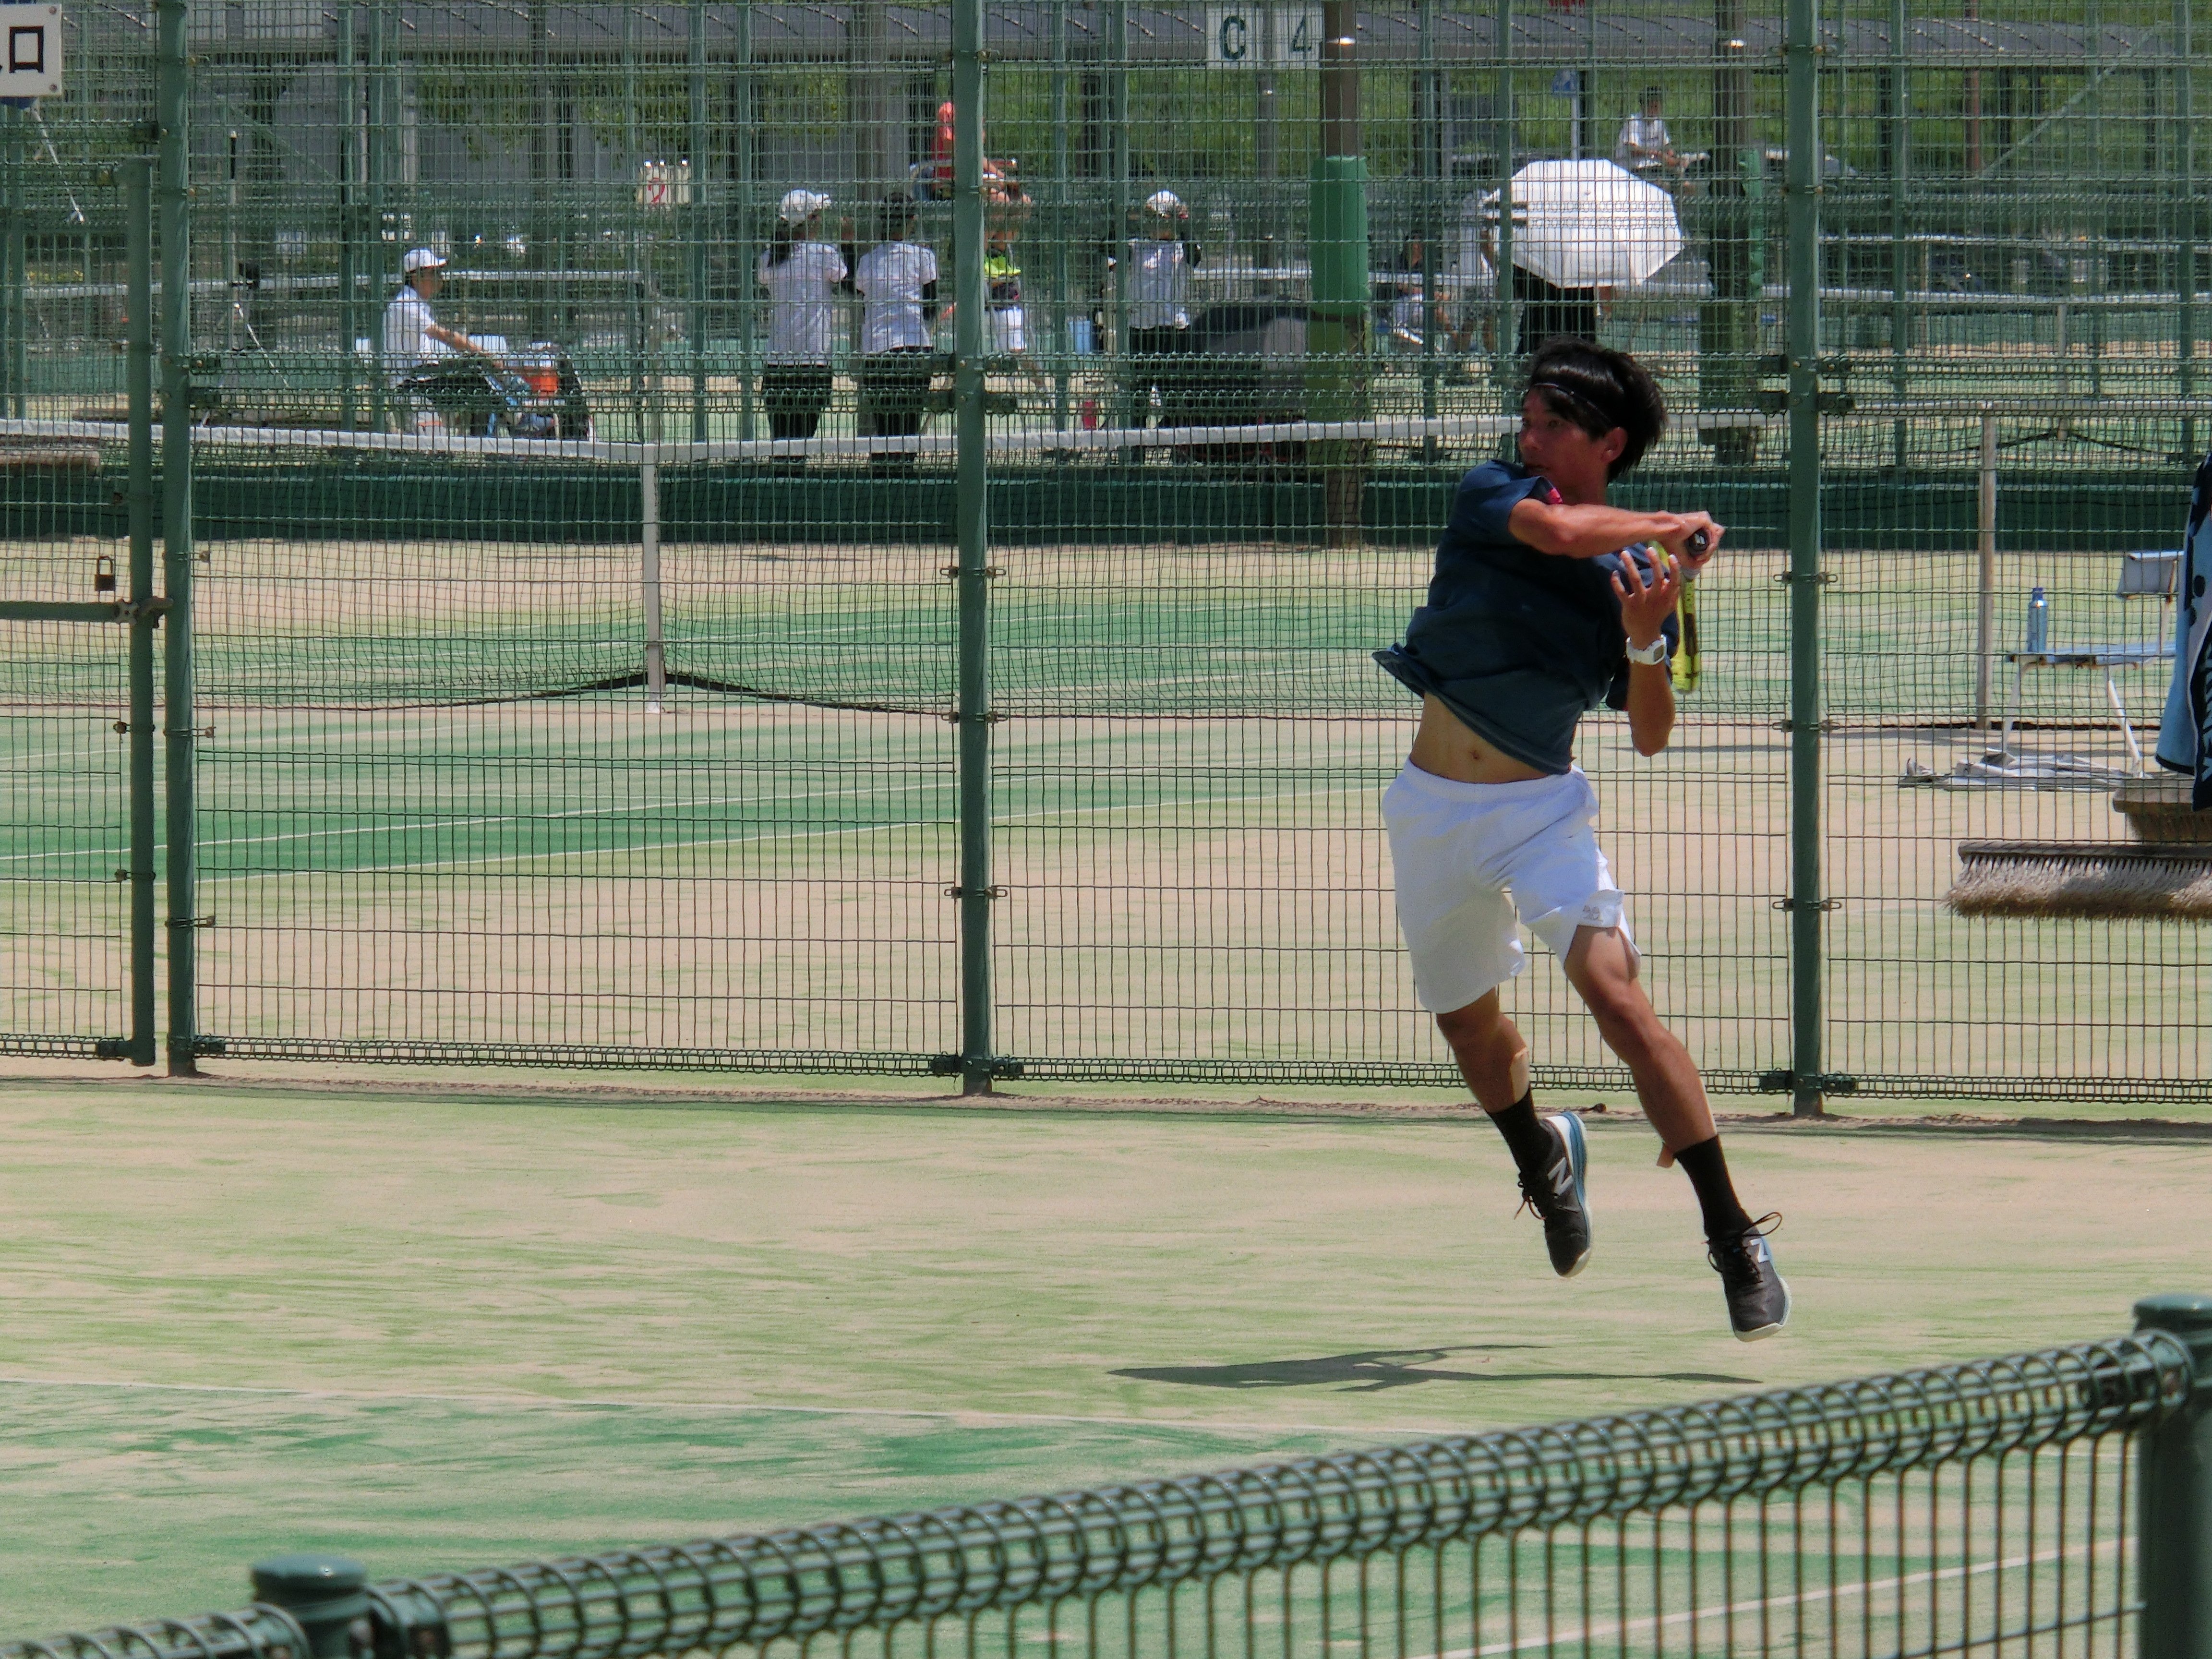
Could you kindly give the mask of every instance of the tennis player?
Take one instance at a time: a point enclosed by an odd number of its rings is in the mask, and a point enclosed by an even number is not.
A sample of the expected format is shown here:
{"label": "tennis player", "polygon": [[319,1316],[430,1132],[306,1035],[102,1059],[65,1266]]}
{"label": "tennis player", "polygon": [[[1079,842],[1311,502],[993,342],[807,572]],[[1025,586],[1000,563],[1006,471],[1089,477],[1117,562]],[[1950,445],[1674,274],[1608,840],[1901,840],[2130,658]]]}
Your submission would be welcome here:
{"label": "tennis player", "polygon": [[1735,1336],[1754,1341],[1784,1328],[1790,1304],[1765,1237],[1779,1215],[1753,1220],[1735,1194],[1698,1073],[1685,1045],[1659,1022],[1638,981],[1639,960],[1624,903],[1593,830],[1599,801],[1571,751],[1581,714],[1602,705],[1625,710],[1636,750],[1649,757],[1665,748],[1675,721],[1668,642],[1683,582],[1711,559],[1723,531],[1706,513],[1634,513],[1607,506],[1607,485],[1637,463],[1665,426],[1665,403],[1648,373],[1629,356],[1581,340],[1551,339],[1530,359],[1516,463],[1489,462],[1460,483],[1425,605],[1414,611],[1402,644],[1375,654],[1423,702],[1410,758],[1382,798],[1401,915],[1419,1001],[1433,1013],[1466,1081],[1511,1149],[1526,1206],[1541,1220],[1552,1266],[1564,1278],[1581,1273],[1591,1254],[1584,1127],[1573,1113],[1539,1117],[1533,1103],[1528,1043],[1500,1006],[1499,988],[1526,965],[1515,916],[1553,950],[1607,1044],[1628,1066],[1648,1118],[1693,1186]]}

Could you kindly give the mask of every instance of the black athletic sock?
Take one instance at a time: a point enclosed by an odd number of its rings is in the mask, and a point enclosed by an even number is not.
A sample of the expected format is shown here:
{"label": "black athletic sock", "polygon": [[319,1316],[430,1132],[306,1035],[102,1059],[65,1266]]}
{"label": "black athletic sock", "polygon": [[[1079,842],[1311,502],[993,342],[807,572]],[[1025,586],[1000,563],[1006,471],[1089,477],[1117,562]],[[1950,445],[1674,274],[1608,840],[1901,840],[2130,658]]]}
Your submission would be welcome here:
{"label": "black athletic sock", "polygon": [[1718,1134],[1675,1152],[1675,1160],[1691,1181],[1702,1210],[1705,1233],[1709,1239],[1722,1239],[1739,1236],[1753,1224],[1733,1188]]}
{"label": "black athletic sock", "polygon": [[1531,1089],[1506,1109],[1488,1114],[1505,1140],[1520,1170],[1532,1176],[1541,1172],[1559,1150],[1560,1142],[1536,1114]]}

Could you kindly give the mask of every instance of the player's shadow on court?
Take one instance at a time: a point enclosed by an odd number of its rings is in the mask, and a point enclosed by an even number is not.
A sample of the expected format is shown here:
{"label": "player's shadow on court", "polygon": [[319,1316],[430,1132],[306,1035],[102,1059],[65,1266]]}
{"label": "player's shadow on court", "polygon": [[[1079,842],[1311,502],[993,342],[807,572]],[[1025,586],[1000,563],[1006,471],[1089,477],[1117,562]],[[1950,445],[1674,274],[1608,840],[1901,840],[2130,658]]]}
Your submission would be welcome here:
{"label": "player's shadow on court", "polygon": [[1482,1382],[1662,1381],[1710,1384],[1755,1384],[1759,1379],[1706,1372],[1618,1373],[1558,1370],[1440,1369],[1439,1363],[1455,1354],[1522,1352],[1530,1345],[1469,1345],[1415,1350],[1352,1352],[1306,1359],[1291,1359],[1206,1366],[1133,1367],[1114,1370],[1110,1375],[1135,1380],[1229,1389],[1336,1386],[1343,1392],[1374,1392],[1431,1382]]}

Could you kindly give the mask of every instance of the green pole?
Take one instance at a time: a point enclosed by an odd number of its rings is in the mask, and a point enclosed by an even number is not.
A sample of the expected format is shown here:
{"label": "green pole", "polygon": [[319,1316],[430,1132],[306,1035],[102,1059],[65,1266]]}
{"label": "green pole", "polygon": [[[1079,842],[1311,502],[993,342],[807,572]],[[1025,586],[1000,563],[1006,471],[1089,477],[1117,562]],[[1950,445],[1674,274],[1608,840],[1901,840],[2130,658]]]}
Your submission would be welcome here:
{"label": "green pole", "polygon": [[[2177,391],[2183,400],[2194,398],[2194,356],[2197,246],[2199,227],[2194,183],[2193,99],[2192,17],[2190,0],[2174,0],[2174,25],[2179,64],[2174,72],[2175,98],[2174,124],[2177,170],[2172,195],[2179,208],[2180,225],[2177,320],[2179,372]],[[2183,457],[2192,461],[2197,456],[2197,428],[2194,417],[2187,417],[2183,423]]]}
{"label": "green pole", "polygon": [[957,449],[956,500],[958,625],[957,708],[960,850],[961,1072],[963,1095],[988,1094],[993,1073],[991,954],[991,823],[988,489],[984,392],[986,296],[984,270],[982,0],[954,0],[952,14],[954,131],[953,286],[955,304],[954,410]]}
{"label": "green pole", "polygon": [[26,409],[22,348],[27,330],[27,276],[24,257],[23,220],[22,112],[9,107],[0,119],[0,156],[4,156],[5,179],[4,247],[0,247],[0,264],[5,264],[5,324],[0,326],[0,349],[4,349],[8,413],[15,418],[24,418]]}
{"label": "green pole", "polygon": [[[1309,243],[1312,290],[1309,331],[1309,416],[1318,422],[1355,422],[1366,415],[1366,364],[1370,266],[1365,191],[1367,172],[1362,149],[1354,0],[1323,0],[1321,72],[1321,149],[1309,185]],[[1366,445],[1340,438],[1322,443],[1326,536],[1330,545],[1348,545],[1358,538]]]}
{"label": "green pole", "polygon": [[[1700,305],[1699,401],[1705,409],[1741,413],[1752,408],[1762,275],[1753,193],[1763,190],[1764,159],[1753,144],[1753,90],[1742,0],[1715,0],[1715,48],[1712,179],[1707,199],[1712,298]],[[1756,456],[1756,429],[1730,426],[1711,433],[1717,462],[1728,466],[1748,466]]]}
{"label": "green pole", "polygon": [[[1908,52],[1909,0],[1893,0],[1890,19],[1890,228],[1892,265],[1891,367],[1893,395],[1901,403],[1909,390],[1908,349],[1911,343],[1911,319],[1907,295],[1911,276],[1908,242],[1908,193],[1911,173],[1911,111],[1910,58]],[[1892,424],[1893,465],[1901,471],[1908,462],[1909,424],[1900,417]]]}
{"label": "green pole", "polygon": [[159,203],[161,275],[162,529],[167,611],[164,704],[167,765],[167,856],[168,915],[168,1073],[179,1076],[196,1074],[195,732],[192,589],[194,574],[191,447],[189,95],[185,0],[158,0],[160,174]]}
{"label": "green pole", "polygon": [[1054,429],[1060,432],[1068,428],[1071,408],[1071,343],[1069,329],[1068,278],[1070,159],[1067,124],[1067,0],[1054,0],[1050,23],[1051,73],[1049,88],[1052,140],[1053,210],[1048,222],[1051,233],[1051,285],[1047,318],[1047,346],[1054,364]]}
{"label": "green pole", "polygon": [[1496,103],[1498,215],[1493,272],[1494,361],[1497,383],[1505,399],[1502,408],[1508,416],[1517,413],[1519,392],[1516,373],[1516,323],[1510,278],[1513,256],[1512,190],[1516,122],[1514,95],[1513,49],[1515,24],[1513,0],[1498,0],[1495,47],[1498,63]]}
{"label": "green pole", "polygon": [[[1115,250],[1112,318],[1119,392],[1115,399],[1116,423],[1125,428],[1144,424],[1146,410],[1135,405],[1133,380],[1137,378],[1129,361],[1128,268],[1133,252],[1132,242],[1131,161],[1128,130],[1128,0],[1107,0],[1106,125],[1109,137],[1112,198],[1112,245]],[[1133,449],[1123,452],[1129,460],[1141,465],[1145,452]],[[1106,342],[1096,343],[1103,351]]]}
{"label": "green pole", "polygon": [[362,368],[356,359],[355,343],[363,335],[361,283],[363,274],[362,240],[365,165],[365,135],[359,70],[358,7],[349,4],[340,7],[341,95],[344,101],[338,172],[340,291],[338,310],[342,429],[354,430],[357,423],[356,381]]}
{"label": "green pole", "polygon": [[[1440,201],[1444,161],[1442,152],[1442,115],[1435,22],[1436,0],[1419,0],[1419,15],[1420,62],[1417,116],[1419,174],[1422,188],[1418,216],[1423,254],[1420,270],[1423,416],[1432,420],[1438,414],[1438,356],[1434,319],[1437,307],[1437,258],[1441,224]],[[1433,437],[1424,441],[1423,459],[1433,463],[1437,449]]]}
{"label": "green pole", "polygon": [[688,142],[690,179],[690,201],[681,208],[687,226],[690,258],[692,440],[703,443],[708,437],[708,253],[706,219],[709,171],[707,81],[707,0],[693,0],[690,8]]}
{"label": "green pole", "polygon": [[1788,321],[1790,447],[1789,557],[1790,567],[1792,848],[1791,912],[1793,1112],[1801,1117],[1820,1115],[1823,1066],[1820,720],[1820,584],[1818,179],[1819,143],[1814,0],[1788,0],[1786,47],[1790,271]]}
{"label": "green pole", "polygon": [[150,1067],[157,1060],[154,663],[154,614],[147,606],[155,593],[153,552],[155,510],[153,434],[152,162],[142,156],[125,162],[127,307],[126,373],[129,428],[126,501],[130,600],[132,606],[128,659],[131,796],[131,1064]]}
{"label": "green pole", "polygon": [[735,136],[734,238],[737,292],[738,352],[740,386],[739,441],[753,438],[755,399],[754,323],[757,293],[752,234],[756,136],[753,127],[752,9],[750,0],[738,0],[732,15],[733,70],[732,125]]}
{"label": "green pole", "polygon": [[2138,1659],[2212,1659],[2212,1295],[2175,1294],[2145,1298],[2136,1304],[2136,1331],[2166,1333],[2185,1344],[2195,1358],[2196,1387],[2183,1409],[2142,1435],[2137,1445],[2139,1540],[2138,1582],[2142,1600],[2138,1642]]}

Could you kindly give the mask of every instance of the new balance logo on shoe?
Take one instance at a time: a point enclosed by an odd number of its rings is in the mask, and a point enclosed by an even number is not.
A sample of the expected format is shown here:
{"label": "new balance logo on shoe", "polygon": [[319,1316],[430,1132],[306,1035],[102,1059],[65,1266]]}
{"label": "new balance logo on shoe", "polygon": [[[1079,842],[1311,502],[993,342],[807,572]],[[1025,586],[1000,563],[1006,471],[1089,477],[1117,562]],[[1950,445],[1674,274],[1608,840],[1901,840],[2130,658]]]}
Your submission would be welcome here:
{"label": "new balance logo on shoe", "polygon": [[1591,1231],[1583,1185],[1587,1160],[1585,1134],[1578,1118],[1570,1113],[1546,1119],[1547,1127],[1560,1143],[1558,1155],[1544,1166],[1540,1177],[1525,1170],[1520,1178],[1525,1207],[1534,1212],[1543,1225],[1548,1255],[1555,1272],[1562,1278],[1576,1276],[1586,1266],[1591,1250]]}

